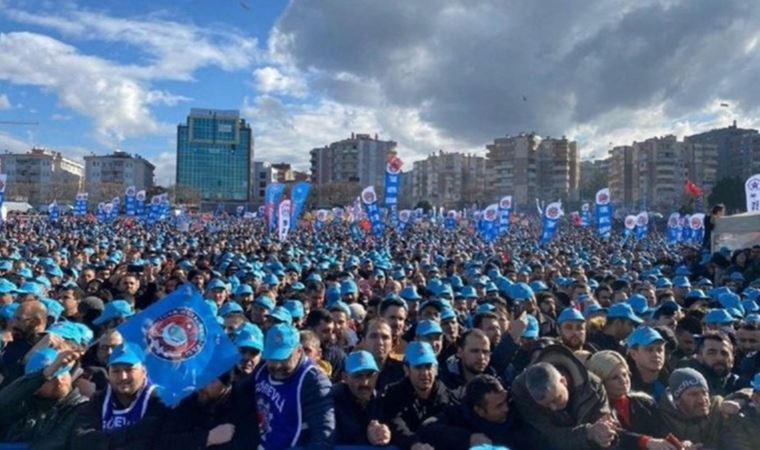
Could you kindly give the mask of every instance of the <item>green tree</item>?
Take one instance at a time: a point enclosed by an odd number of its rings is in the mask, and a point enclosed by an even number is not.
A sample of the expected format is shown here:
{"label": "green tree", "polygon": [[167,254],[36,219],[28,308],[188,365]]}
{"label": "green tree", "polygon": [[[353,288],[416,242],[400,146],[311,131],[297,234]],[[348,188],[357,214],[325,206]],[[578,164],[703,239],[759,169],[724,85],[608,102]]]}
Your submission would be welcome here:
{"label": "green tree", "polygon": [[727,213],[731,214],[744,210],[745,202],[744,181],[738,177],[728,177],[722,179],[714,186],[708,199],[710,207],[719,203],[723,203],[726,207]]}

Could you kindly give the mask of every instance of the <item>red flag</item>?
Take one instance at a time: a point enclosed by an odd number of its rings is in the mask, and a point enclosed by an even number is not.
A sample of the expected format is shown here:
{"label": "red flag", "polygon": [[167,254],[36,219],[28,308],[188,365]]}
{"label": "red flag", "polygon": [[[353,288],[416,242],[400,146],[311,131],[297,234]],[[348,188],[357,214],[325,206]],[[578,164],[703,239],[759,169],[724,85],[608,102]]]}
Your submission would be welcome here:
{"label": "red flag", "polygon": [[692,182],[688,180],[687,181],[684,189],[686,193],[694,197],[699,197],[703,195],[703,191],[697,185]]}

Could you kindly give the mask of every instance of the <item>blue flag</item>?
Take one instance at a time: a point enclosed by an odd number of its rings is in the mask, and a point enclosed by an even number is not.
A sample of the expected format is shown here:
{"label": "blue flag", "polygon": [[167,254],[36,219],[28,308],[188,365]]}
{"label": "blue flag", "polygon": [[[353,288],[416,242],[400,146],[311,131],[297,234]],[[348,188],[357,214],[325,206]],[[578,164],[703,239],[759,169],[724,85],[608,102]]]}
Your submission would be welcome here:
{"label": "blue flag", "polygon": [[60,214],[59,205],[58,207],[57,201],[52,202],[48,207],[49,219],[51,222],[55,222],[59,220]]}
{"label": "blue flag", "polygon": [[691,217],[688,215],[683,215],[679,221],[681,233],[680,237],[680,241],[686,243],[691,242],[692,236],[691,221]]}
{"label": "blue flag", "polygon": [[291,216],[291,228],[297,228],[298,222],[306,203],[311,190],[311,184],[306,182],[299,182],[294,185],[291,192],[292,211]]}
{"label": "blue flag", "polygon": [[554,202],[547,205],[543,217],[543,228],[540,241],[540,245],[545,245],[551,241],[555,236],[559,226],[559,220],[563,213],[560,202]]}
{"label": "blue flag", "polygon": [[510,224],[510,219],[511,211],[513,206],[512,201],[512,195],[508,196],[505,196],[500,200],[499,205],[500,214],[499,219],[499,233],[508,233]]}
{"label": "blue flag", "polygon": [[142,190],[137,192],[135,197],[136,199],[136,213],[139,218],[144,218],[146,213],[145,209],[146,191]]}
{"label": "blue flag", "polygon": [[385,206],[389,209],[390,223],[393,228],[398,228],[398,199],[400,188],[400,178],[402,162],[395,154],[391,156],[386,164],[385,189]]}
{"label": "blue flag", "polygon": [[285,185],[280,183],[271,183],[266,187],[265,194],[265,211],[268,224],[268,229],[270,233],[276,229],[277,225],[277,210],[285,189]]}
{"label": "blue flag", "polygon": [[125,214],[128,216],[135,216],[137,211],[136,196],[137,192],[135,186],[129,186],[125,191]]}
{"label": "blue flag", "polygon": [[183,285],[174,292],[128,320],[117,329],[126,341],[141,347],[146,355],[145,365],[151,381],[158,386],[158,394],[165,404],[171,407],[176,405],[184,398],[207,385],[216,378],[231,369],[241,359],[237,347],[228,338],[213,312],[200,295],[190,285]]}
{"label": "blue flag", "polygon": [[637,215],[627,215],[624,220],[624,234],[625,240],[631,237],[634,233],[636,229],[637,221]]}
{"label": "blue flag", "polygon": [[453,210],[446,212],[446,217],[444,220],[444,229],[448,231],[452,231],[456,229],[457,225],[457,212]]}
{"label": "blue flag", "polygon": [[609,188],[605,188],[598,191],[595,196],[596,204],[596,209],[597,229],[600,237],[607,238],[611,235],[612,225],[612,207]]}
{"label": "blue flag", "polygon": [[482,214],[480,222],[480,232],[484,240],[488,243],[492,243],[498,236],[498,231],[497,222],[499,210],[499,204],[495,203],[485,208]]}
{"label": "blue flag", "polygon": [[590,207],[589,203],[584,203],[581,208],[581,227],[585,228],[590,226],[591,221],[590,214]]}
{"label": "blue flag", "polygon": [[673,245],[677,244],[680,238],[681,231],[680,230],[680,214],[677,212],[673,212],[669,217],[667,225],[667,245]]}
{"label": "blue flag", "polygon": [[385,226],[381,218],[374,186],[369,186],[362,191],[361,198],[366,210],[367,216],[371,223],[374,236],[380,238],[384,234]]}
{"label": "blue flag", "polygon": [[412,210],[400,210],[399,213],[399,231],[403,233],[406,231],[412,218]]}
{"label": "blue flag", "polygon": [[0,206],[1,208],[4,201],[4,197],[7,180],[7,174],[0,174]]}
{"label": "blue flag", "polygon": [[96,216],[98,222],[103,224],[106,220],[106,204],[102,202],[98,204]]}
{"label": "blue flag", "polygon": [[637,240],[641,240],[647,237],[649,228],[648,226],[649,222],[649,217],[647,211],[641,211],[636,217],[636,234]]}
{"label": "blue flag", "polygon": [[86,215],[87,211],[87,207],[88,195],[87,193],[77,193],[75,202],[74,211],[74,216],[82,216]]}

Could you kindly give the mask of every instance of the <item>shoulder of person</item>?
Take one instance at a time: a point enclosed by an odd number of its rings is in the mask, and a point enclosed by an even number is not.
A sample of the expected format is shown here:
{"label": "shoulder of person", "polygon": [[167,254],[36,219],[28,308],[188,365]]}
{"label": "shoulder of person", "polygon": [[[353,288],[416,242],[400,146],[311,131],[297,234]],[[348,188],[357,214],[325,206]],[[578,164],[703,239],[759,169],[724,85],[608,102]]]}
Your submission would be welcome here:
{"label": "shoulder of person", "polygon": [[654,398],[650,395],[644,392],[638,391],[630,391],[628,396],[631,400],[635,400],[648,406],[654,406],[655,402]]}

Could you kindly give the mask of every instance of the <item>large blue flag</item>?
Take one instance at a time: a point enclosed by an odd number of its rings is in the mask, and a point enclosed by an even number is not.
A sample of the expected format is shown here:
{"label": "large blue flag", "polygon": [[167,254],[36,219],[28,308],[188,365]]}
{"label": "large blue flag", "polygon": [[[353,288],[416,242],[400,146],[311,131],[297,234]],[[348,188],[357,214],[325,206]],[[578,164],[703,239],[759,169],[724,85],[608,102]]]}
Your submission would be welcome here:
{"label": "large blue flag", "polygon": [[77,193],[75,202],[74,211],[74,216],[83,216],[87,214],[87,209],[88,193]]}
{"label": "large blue flag", "polygon": [[590,214],[590,204],[588,203],[583,203],[582,207],[581,208],[581,227],[585,228],[590,226],[591,221]]}
{"label": "large blue flag", "polygon": [[269,233],[273,232],[277,227],[277,219],[276,221],[278,207],[285,189],[285,185],[281,183],[271,183],[266,187],[265,194],[265,211],[267,219]]}
{"label": "large blue flag", "polygon": [[609,188],[605,188],[598,191],[595,196],[596,206],[597,229],[600,237],[607,238],[611,235],[612,225],[612,207]]}
{"label": "large blue flag", "polygon": [[480,223],[480,231],[484,240],[488,243],[492,243],[498,235],[498,228],[496,222],[498,218],[499,206],[498,202],[493,204],[488,205],[483,211]]}
{"label": "large blue flag", "polygon": [[158,386],[158,394],[166,405],[175,406],[183,399],[231,369],[239,361],[240,356],[236,347],[228,338],[213,312],[200,295],[189,285],[183,285],[174,292],[128,320],[118,328],[125,341],[138,345],[143,349],[146,355],[146,368],[152,382]]}
{"label": "large blue flag", "polygon": [[389,158],[386,165],[385,188],[385,205],[389,210],[390,223],[393,228],[398,228],[398,199],[400,187],[400,181],[401,167],[403,163],[400,158],[393,153]]}
{"label": "large blue flag", "polygon": [[299,182],[294,185],[291,191],[292,210],[290,223],[292,228],[297,228],[298,222],[299,219],[306,203],[311,189],[311,184],[306,182]]}
{"label": "large blue flag", "polygon": [[137,192],[135,186],[128,186],[125,191],[125,214],[130,217],[136,215],[136,196]]}
{"label": "large blue flag", "polygon": [[543,217],[543,228],[540,243],[542,246],[550,242],[554,237],[558,229],[560,217],[563,215],[562,207],[560,202],[554,202],[547,205]]}

